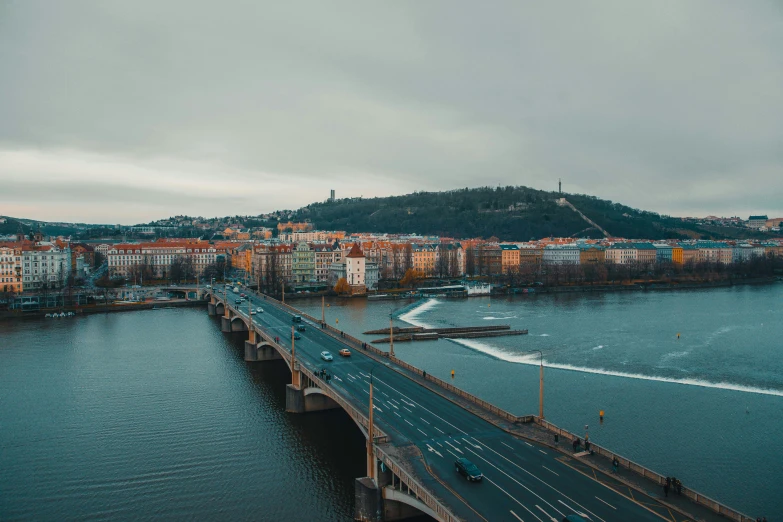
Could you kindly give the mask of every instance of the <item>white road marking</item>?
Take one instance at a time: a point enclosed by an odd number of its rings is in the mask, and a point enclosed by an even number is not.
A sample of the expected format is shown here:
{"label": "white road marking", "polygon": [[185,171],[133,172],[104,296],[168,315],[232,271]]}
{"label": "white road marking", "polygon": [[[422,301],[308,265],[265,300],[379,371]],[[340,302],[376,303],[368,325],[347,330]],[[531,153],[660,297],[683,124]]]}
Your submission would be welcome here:
{"label": "white road marking", "polygon": [[541,512],[553,522],[557,522],[559,521],[550,515],[542,508],[538,505],[536,505],[536,508],[540,510]]}
{"label": "white road marking", "polygon": [[386,393],[382,391],[379,392],[381,393],[388,398],[389,398],[389,395]]}
{"label": "white road marking", "polygon": [[529,447],[533,447],[534,446],[526,441],[521,441],[523,442],[529,446]]}
{"label": "white road marking", "polygon": [[477,457],[485,461],[489,465],[501,473],[505,475],[510,479],[542,501],[544,503],[548,505],[558,513],[562,516],[566,515],[548,502],[542,497],[507,473],[502,470],[493,464],[491,462],[474,451],[467,448],[466,450],[472,453]]}
{"label": "white road marking", "polygon": [[435,429],[436,429],[442,433],[443,434],[445,434],[445,432],[436,426],[435,425]]}
{"label": "white road marking", "polygon": [[549,454],[544,451],[539,449],[539,451],[545,455],[547,455]]}
{"label": "white road marking", "polygon": [[396,409],[400,410],[399,409],[395,404],[390,401],[389,400],[389,404]]}
{"label": "white road marking", "polygon": [[448,441],[443,441],[454,449],[461,454],[464,454],[460,449],[453,445]]}
{"label": "white road marking", "polygon": [[510,510],[510,513],[517,519],[521,522],[524,522],[524,520],[520,517],[512,510]]}
{"label": "white road marking", "polygon": [[362,391],[367,394],[369,395],[369,391],[365,390],[362,388]]}
{"label": "white road marking", "polygon": [[383,411],[375,405],[373,405],[373,408],[377,410],[382,413]]}
{"label": "white road marking", "polygon": [[432,445],[427,444],[427,447],[430,452],[434,452],[436,454],[440,457],[443,458],[443,455],[438,451],[431,446]]}
{"label": "white road marking", "polygon": [[403,409],[407,410],[409,413],[413,414],[414,412],[408,408],[404,406],[403,405]]}
{"label": "white road marking", "polygon": [[342,379],[335,375],[334,378],[337,380],[342,382]]}
{"label": "white road marking", "polygon": [[441,443],[436,441],[436,445],[437,443],[440,447],[444,447],[443,446]]}
{"label": "white road marking", "polygon": [[[572,511],[583,517],[587,517],[586,513],[581,512],[566,504],[561,500],[558,500],[558,501]],[[604,522],[603,520],[596,516],[596,518],[598,518]]]}
{"label": "white road marking", "polygon": [[534,518],[540,522],[545,522],[541,519],[525,506],[514,497],[485,475],[484,476],[484,480],[486,480],[492,484],[505,494],[510,498],[519,504],[524,509],[530,513]]}
{"label": "white road marking", "polygon": [[514,448],[511,446],[501,441],[500,440],[501,444],[502,444],[509,448],[513,450]]}
{"label": "white road marking", "polygon": [[559,474],[557,473],[545,466],[541,466],[545,469],[549,471],[557,476],[559,476]]}
{"label": "white road marking", "polygon": [[427,421],[421,417],[419,418],[428,425],[430,425],[430,422]]}
{"label": "white road marking", "polygon": [[[494,450],[485,444],[473,438],[474,442],[475,441],[510,463],[524,472],[547,486],[561,495],[565,498],[579,506],[585,511],[602,522],[606,522],[606,521],[585,508],[564,493],[518,464],[512,461],[500,453]],[[604,486],[610,489],[608,486]]]}
{"label": "white road marking", "polygon": [[401,418],[402,418],[400,414],[396,412],[393,412],[394,414]]}
{"label": "white road marking", "polygon": [[459,458],[458,456],[451,451],[449,450],[447,450],[449,453],[453,455],[455,459]]}
{"label": "white road marking", "polygon": [[613,509],[615,510],[618,509],[607,502],[600,498],[596,496],[595,497],[595,498],[608,506]]}
{"label": "white road marking", "polygon": [[428,436],[424,431],[419,428],[416,429],[421,432],[425,437],[429,437]]}
{"label": "white road marking", "polygon": [[403,419],[405,422],[412,426],[414,426],[411,422],[406,419]]}

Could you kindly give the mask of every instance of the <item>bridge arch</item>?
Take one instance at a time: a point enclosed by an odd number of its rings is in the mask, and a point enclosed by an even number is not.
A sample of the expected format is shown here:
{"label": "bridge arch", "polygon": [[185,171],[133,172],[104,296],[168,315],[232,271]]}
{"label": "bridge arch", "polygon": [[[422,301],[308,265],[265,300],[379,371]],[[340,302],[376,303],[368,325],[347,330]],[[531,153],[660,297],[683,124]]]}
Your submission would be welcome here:
{"label": "bridge arch", "polygon": [[392,510],[396,511],[400,511],[399,506],[395,506],[394,503],[404,504],[425,514],[440,522],[445,522],[443,518],[439,517],[437,513],[417,498],[394,488],[390,486],[383,487],[383,495],[385,502],[385,510],[388,511]]}
{"label": "bridge arch", "polygon": [[248,331],[248,325],[243,316],[235,315],[230,320],[231,330],[232,332],[241,331]]}

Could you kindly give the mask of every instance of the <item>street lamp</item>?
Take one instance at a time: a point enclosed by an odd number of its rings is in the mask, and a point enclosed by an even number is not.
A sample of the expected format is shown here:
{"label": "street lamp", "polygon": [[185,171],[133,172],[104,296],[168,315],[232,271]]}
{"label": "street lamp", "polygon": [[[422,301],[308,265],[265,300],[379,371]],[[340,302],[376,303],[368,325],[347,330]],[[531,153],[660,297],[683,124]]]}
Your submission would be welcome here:
{"label": "street lamp", "polygon": [[539,389],[539,418],[544,421],[544,375],[543,358],[543,354],[541,350],[533,349],[522,353],[530,353],[537,352],[540,356]]}
{"label": "street lamp", "polygon": [[394,358],[395,356],[394,352],[393,337],[393,312],[390,312],[389,316],[390,318],[390,335],[389,333],[390,349],[389,354],[390,358]]}

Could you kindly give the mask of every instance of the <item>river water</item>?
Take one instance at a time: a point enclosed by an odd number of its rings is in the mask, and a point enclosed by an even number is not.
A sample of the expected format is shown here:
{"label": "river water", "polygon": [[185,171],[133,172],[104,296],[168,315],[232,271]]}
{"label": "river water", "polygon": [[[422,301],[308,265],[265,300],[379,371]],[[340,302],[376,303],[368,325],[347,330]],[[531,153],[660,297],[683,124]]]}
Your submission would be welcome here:
{"label": "river water", "polygon": [[60,319],[0,324],[0,520],[295,520],[353,520],[354,478],[365,475],[364,438],[342,411],[297,415],[285,414],[285,387],[291,377],[283,361],[250,365],[243,361],[243,338],[221,334],[219,324],[202,309],[166,309]]}
{"label": "river water", "polygon": [[[443,379],[451,381],[450,372],[455,369],[454,384],[516,414],[538,414],[538,354],[528,350],[542,350],[545,367],[545,417],[553,423],[583,436],[587,425],[590,439],[662,474],[675,476],[698,491],[753,516],[783,515],[783,498],[778,491],[783,472],[783,458],[774,441],[783,431],[783,284],[698,290],[583,294],[543,294],[502,298],[430,299],[395,318],[395,325],[464,326],[499,324],[529,330],[529,335],[471,340],[444,340],[395,344],[395,355]],[[326,312],[327,322],[368,341],[382,336],[360,334],[367,329],[388,327],[389,314],[408,302],[366,300],[331,300]],[[294,304],[313,315],[321,316],[320,299]],[[599,422],[599,410],[605,410],[604,423]]]}
{"label": "river water", "polygon": [[[221,334],[218,323],[201,309],[166,309],[162,310],[0,324],[0,520],[150,519],[259,520],[351,520],[353,512],[353,479],[364,474],[363,436],[340,410],[302,415],[284,413],[284,390],[291,377],[283,362],[245,364],[241,336]],[[396,355],[446,380],[455,369],[455,384],[519,415],[538,412],[538,355],[524,355],[528,349],[543,350],[546,367],[546,418],[579,434],[589,424],[590,439],[754,516],[783,514],[778,488],[783,462],[774,442],[783,429],[783,285],[672,292],[521,296],[513,298],[434,299],[396,317],[395,324],[466,326],[498,323],[531,330],[527,336],[395,344]],[[355,299],[329,301],[326,320],[353,334],[388,325],[389,313],[409,303]],[[320,300],[300,300],[294,305],[320,316]],[[597,420],[601,408],[607,412],[603,424]]]}

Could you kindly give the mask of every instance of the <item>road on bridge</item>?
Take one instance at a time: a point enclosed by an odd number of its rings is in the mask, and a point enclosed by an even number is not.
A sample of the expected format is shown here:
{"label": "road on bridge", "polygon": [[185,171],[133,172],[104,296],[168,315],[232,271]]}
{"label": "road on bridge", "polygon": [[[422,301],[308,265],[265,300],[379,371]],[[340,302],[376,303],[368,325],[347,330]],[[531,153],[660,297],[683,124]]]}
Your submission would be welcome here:
{"label": "road on bridge", "polygon": [[[307,329],[295,343],[297,360],[314,370],[327,368],[332,377],[328,384],[365,413],[368,409],[370,371],[373,371],[375,422],[389,435],[396,446],[415,444],[424,455],[424,462],[416,461],[414,467],[421,478],[433,477],[424,484],[459,517],[468,520],[527,522],[560,522],[566,515],[579,514],[593,522],[633,521],[637,522],[666,520],[677,522],[688,519],[661,516],[642,504],[656,502],[649,497],[638,502],[618,493],[569,466],[565,456],[545,446],[519,439],[393,369],[390,361],[378,362],[361,351],[352,350],[352,357],[338,357],[337,352],[346,345],[315,324],[302,320]],[[274,303],[245,290],[254,310],[259,306],[265,311],[250,317],[271,336],[279,336],[281,345],[290,351],[292,314]],[[478,466],[484,475],[484,482],[468,482],[455,471],[454,461],[464,456]],[[326,349],[335,357],[333,362],[322,361],[319,354]],[[247,318],[247,302],[233,307]],[[239,295],[228,290],[227,299],[238,299]]]}

